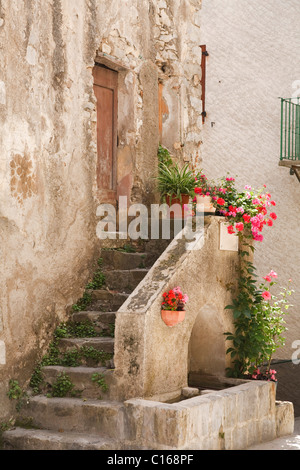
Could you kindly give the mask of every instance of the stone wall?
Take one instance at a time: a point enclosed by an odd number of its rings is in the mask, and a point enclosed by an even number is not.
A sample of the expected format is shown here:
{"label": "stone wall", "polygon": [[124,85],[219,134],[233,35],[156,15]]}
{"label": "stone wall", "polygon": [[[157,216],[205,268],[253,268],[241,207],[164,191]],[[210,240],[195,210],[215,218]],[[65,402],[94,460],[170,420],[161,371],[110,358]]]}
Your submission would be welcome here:
{"label": "stone wall", "polygon": [[275,401],[276,389],[274,382],[254,381],[243,381],[246,382],[226,389],[215,391],[211,390],[203,395],[171,404],[157,401],[137,399],[132,399],[125,402],[128,416],[128,428],[131,432],[132,448],[203,450],[245,450],[255,444],[272,440],[280,436],[292,434],[294,429],[293,403]]}
{"label": "stone wall", "polygon": [[[220,225],[223,221],[223,217],[205,217],[204,227],[200,225],[195,233],[196,241],[194,248],[190,249],[191,245],[180,232],[156,262],[143,280],[117,312],[115,336],[115,375],[122,398],[145,397],[155,397],[162,394],[176,395],[182,388],[187,386],[189,372],[198,372],[225,377],[225,369],[231,365],[224,334],[232,329],[232,316],[224,307],[231,302],[232,296],[236,291],[236,270],[239,266],[240,260],[237,250],[220,250]],[[161,317],[161,305],[163,293],[179,285],[184,293],[189,297],[184,321],[174,326],[166,326]]]}
{"label": "stone wall", "polygon": [[201,112],[192,103],[200,103],[201,91],[197,78],[201,73],[198,57],[200,1],[192,0],[119,0],[98,2],[94,0],[27,0],[19,1],[1,0],[0,5],[0,119],[1,123],[0,144],[0,160],[1,202],[0,210],[1,238],[0,248],[2,263],[0,278],[2,288],[0,304],[0,417],[8,417],[9,403],[6,395],[10,378],[19,379],[21,386],[29,379],[36,360],[44,351],[58,322],[66,318],[66,310],[80,297],[93,269],[93,262],[99,251],[99,242],[96,237],[96,208],[99,202],[96,185],[96,115],[92,72],[96,56],[105,57],[109,64],[120,63],[118,175],[119,194],[127,195],[132,201],[153,202],[157,196],[152,177],[156,172],[156,153],[159,140],[159,123],[158,82],[164,87],[162,96],[168,110],[163,117],[161,142],[170,147],[176,158],[196,161],[199,141],[198,118]]}

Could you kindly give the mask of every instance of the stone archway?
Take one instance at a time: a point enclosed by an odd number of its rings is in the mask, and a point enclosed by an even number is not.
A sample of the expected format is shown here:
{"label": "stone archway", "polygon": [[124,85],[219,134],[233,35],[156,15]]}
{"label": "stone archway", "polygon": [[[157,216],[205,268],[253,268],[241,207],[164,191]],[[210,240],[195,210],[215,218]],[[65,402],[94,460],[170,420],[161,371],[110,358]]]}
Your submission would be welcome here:
{"label": "stone archway", "polygon": [[196,373],[216,375],[220,375],[224,376],[226,367],[225,360],[225,339],[224,334],[226,326],[225,326],[223,316],[225,312],[220,312],[218,307],[214,304],[208,303],[201,308],[195,320],[190,339],[189,348],[189,372]]}

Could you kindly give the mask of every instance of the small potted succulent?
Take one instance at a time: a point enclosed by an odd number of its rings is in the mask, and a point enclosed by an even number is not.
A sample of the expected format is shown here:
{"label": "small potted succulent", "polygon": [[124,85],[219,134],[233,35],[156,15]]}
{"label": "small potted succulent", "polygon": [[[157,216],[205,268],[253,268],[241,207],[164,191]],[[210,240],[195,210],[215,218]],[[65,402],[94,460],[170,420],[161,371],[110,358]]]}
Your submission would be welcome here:
{"label": "small potted succulent", "polygon": [[185,317],[185,305],[189,300],[187,295],[182,293],[181,288],[178,286],[168,291],[163,293],[163,301],[161,305],[161,315],[162,319],[167,326],[173,326],[183,321]]}

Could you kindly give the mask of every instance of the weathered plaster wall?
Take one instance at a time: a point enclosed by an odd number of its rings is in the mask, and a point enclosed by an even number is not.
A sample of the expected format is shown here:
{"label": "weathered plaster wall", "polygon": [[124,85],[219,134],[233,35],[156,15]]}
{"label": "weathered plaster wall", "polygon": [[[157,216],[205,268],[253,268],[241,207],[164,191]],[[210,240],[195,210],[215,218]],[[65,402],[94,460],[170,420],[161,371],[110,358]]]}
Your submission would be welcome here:
{"label": "weathered plaster wall", "polygon": [[280,151],[280,102],[279,97],[291,97],[296,91],[294,82],[300,79],[299,47],[300,43],[299,21],[300,17],[300,5],[298,0],[246,1],[248,0],[204,0],[202,6],[201,38],[209,53],[207,61],[206,98],[207,119],[203,127],[203,144],[201,148],[202,166],[208,176],[213,179],[229,174],[237,177],[238,186],[250,185],[255,188],[261,188],[265,184],[277,203],[275,210],[278,217],[273,228],[265,231],[265,239],[261,245],[257,244],[255,260],[260,275],[264,276],[272,269],[278,273],[279,286],[285,285],[290,277],[293,281],[293,285],[296,292],[291,300],[294,306],[287,320],[288,329],[286,347],[278,353],[277,357],[289,359],[295,351],[292,347],[293,340],[300,340],[299,314],[300,310],[300,275],[299,271],[300,257],[296,242],[300,235],[300,186],[295,176],[289,176],[289,170],[278,166]]}
{"label": "weathered plaster wall", "polygon": [[[93,0],[24,0],[20,1],[2,0],[0,4],[0,149],[1,204],[0,208],[1,240],[0,246],[2,265],[1,273],[0,326],[1,355],[0,374],[0,417],[7,416],[9,405],[6,395],[10,378],[19,379],[21,385],[29,379],[37,356],[43,352],[57,323],[65,318],[66,308],[79,298],[91,272],[98,245],[96,237],[96,207],[99,202],[96,185],[96,114],[92,72],[97,51],[121,62],[124,67],[120,73],[118,170],[119,192],[135,201],[152,201],[155,197],[154,181],[150,177],[155,174],[157,145],[159,140],[158,123],[158,80],[162,73],[166,89],[174,89],[174,98],[165,93],[170,113],[164,127],[164,140],[173,148],[175,142],[181,142],[193,128],[197,112],[190,109],[189,94],[193,76],[200,73],[194,52],[185,44],[190,35],[196,46],[200,29],[197,23],[200,1],[128,0],[99,1]],[[189,143],[189,158],[195,158],[199,146]],[[196,85],[191,92],[200,98],[201,91]],[[176,156],[183,158],[183,147],[179,146]],[[192,28],[185,23],[192,18],[195,24]],[[171,138],[167,129],[176,126]]]}
{"label": "weathered plaster wall", "polygon": [[6,350],[5,364],[0,367],[0,415],[4,415],[8,405],[6,398],[9,378],[18,378],[21,384],[29,378],[35,360],[47,343],[56,323],[64,317],[66,307],[76,301],[89,275],[91,261],[95,255],[95,213],[93,191],[95,156],[92,139],[89,107],[92,102],[90,71],[86,67],[93,54],[89,41],[88,25],[91,13],[85,2],[80,2],[73,8],[71,3],[58,1],[34,2],[29,0],[20,2],[1,1],[1,26],[0,30],[1,52],[0,80],[5,91],[0,107],[1,131],[0,136],[1,222],[1,303],[0,312],[1,322],[0,339],[4,342]]}

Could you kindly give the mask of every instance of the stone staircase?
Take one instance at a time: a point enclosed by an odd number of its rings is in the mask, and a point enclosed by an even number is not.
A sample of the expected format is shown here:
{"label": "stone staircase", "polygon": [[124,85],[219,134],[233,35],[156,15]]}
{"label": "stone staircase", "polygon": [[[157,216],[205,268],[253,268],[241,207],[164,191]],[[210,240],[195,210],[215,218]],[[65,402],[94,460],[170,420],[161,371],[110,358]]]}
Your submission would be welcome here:
{"label": "stone staircase", "polygon": [[[116,313],[119,308],[144,277],[159,254],[155,255],[149,252],[127,252],[109,248],[101,253],[103,272],[105,276],[105,288],[89,291],[92,301],[84,310],[72,313],[69,323],[74,330],[93,331],[92,335],[85,337],[81,335],[59,334],[55,339],[55,343],[52,347],[52,356],[40,367],[39,388],[37,393],[29,392],[23,402],[14,428],[4,432],[2,436],[2,447],[6,450],[120,450],[130,438],[130,431],[127,425],[126,411],[123,403],[119,398],[115,382],[113,357],[114,351],[114,339],[113,335]],[[57,364],[51,358],[54,354]]]}

